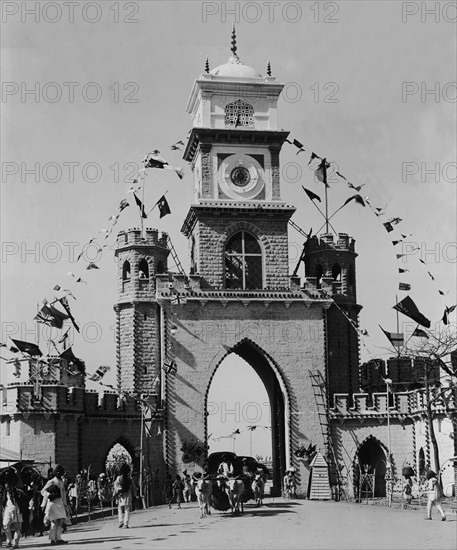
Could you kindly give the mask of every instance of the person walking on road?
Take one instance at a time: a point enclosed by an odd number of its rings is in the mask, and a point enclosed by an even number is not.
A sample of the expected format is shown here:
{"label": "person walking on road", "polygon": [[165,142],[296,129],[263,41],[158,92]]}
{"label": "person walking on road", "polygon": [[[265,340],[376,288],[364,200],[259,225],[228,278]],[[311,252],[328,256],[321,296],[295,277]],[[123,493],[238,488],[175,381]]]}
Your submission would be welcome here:
{"label": "person walking on road", "polygon": [[67,518],[67,496],[63,477],[65,470],[62,465],[57,464],[53,471],[53,477],[46,483],[41,492],[42,496],[44,497],[42,505],[44,509],[44,524],[50,524],[49,537],[51,545],[60,545],[67,544],[68,541],[62,540],[61,536],[63,526]]}
{"label": "person walking on road", "polygon": [[430,470],[427,475],[427,481],[428,479],[427,488],[428,499],[427,504],[427,517],[424,518],[427,520],[431,520],[432,518],[431,514],[433,505],[435,504],[441,515],[441,521],[446,521],[446,515],[441,505],[442,494],[441,489],[440,483],[438,481],[436,473]]}
{"label": "person walking on road", "polygon": [[127,463],[123,463],[120,468],[120,474],[116,479],[114,483],[114,494],[118,501],[118,512],[119,528],[129,528],[130,513],[133,500],[136,498],[136,485],[130,474],[130,467]]}
{"label": "person walking on road", "polygon": [[23,518],[19,506],[19,502],[21,495],[21,491],[16,488],[19,478],[16,472],[13,468],[10,468],[4,472],[4,487],[2,507],[3,513],[2,522],[6,537],[6,548],[11,548],[13,545],[13,537],[12,533],[14,530],[14,548],[18,548],[22,530],[22,524]]}
{"label": "person walking on road", "polygon": [[183,499],[183,493],[184,485],[181,479],[180,475],[176,475],[175,481],[173,483],[173,493],[175,500],[176,500],[178,509],[182,508],[181,507],[181,503]]}

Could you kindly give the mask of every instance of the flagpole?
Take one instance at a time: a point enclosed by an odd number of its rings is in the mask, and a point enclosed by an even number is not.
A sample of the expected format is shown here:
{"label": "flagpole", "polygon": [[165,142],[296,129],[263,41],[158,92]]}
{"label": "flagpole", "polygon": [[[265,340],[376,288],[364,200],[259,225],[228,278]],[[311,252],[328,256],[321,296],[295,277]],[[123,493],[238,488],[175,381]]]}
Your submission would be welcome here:
{"label": "flagpole", "polygon": [[[325,186],[325,218],[326,222],[325,224],[326,230],[326,234],[329,234],[329,230],[328,228],[329,224],[328,213],[328,200],[327,183]],[[324,168],[324,169],[326,173],[325,165]],[[325,164],[325,159],[324,162]],[[326,182],[326,177],[325,180]]]}
{"label": "flagpole", "polygon": [[[399,313],[397,308],[396,310],[396,331],[398,335],[399,333]],[[400,356],[400,347],[397,347],[397,358],[401,357]],[[396,304],[398,304],[398,296],[396,293]]]}
{"label": "flagpole", "polygon": [[142,207],[143,213],[142,211],[140,216],[141,220],[141,238],[144,239],[144,221],[143,217],[144,207],[144,202],[145,184],[145,180],[146,172],[143,172],[142,183]]}

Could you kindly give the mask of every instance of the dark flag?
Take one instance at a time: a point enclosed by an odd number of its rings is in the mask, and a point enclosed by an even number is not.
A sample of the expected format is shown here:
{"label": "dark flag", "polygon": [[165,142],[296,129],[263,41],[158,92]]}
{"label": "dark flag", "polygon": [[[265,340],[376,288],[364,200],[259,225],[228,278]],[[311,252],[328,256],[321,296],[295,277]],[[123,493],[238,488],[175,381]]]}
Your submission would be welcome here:
{"label": "dark flag", "polygon": [[74,327],[77,331],[79,334],[80,330],[79,327],[76,322],[71,312],[68,300],[65,295],[65,297],[60,298],[59,301],[62,305],[66,311]]}
{"label": "dark flag", "polygon": [[31,356],[40,356],[43,354],[42,353],[39,348],[36,344],[23,341],[17,340],[11,338],[12,341],[20,352],[25,353]]}
{"label": "dark flag", "polygon": [[119,210],[119,212],[121,212],[130,205],[126,199],[122,199],[120,203],[118,208]]}
{"label": "dark flag", "polygon": [[[347,178],[338,171],[336,171],[336,173],[338,176],[346,181],[347,181]],[[349,187],[349,182],[348,185]],[[351,185],[353,188],[352,184]]]}
{"label": "dark flag", "polygon": [[145,212],[144,206],[142,202],[137,196],[135,193],[133,193],[135,201],[140,210],[141,214],[141,216],[143,219],[147,218],[147,216]]}
{"label": "dark flag", "polygon": [[53,306],[49,304],[43,306],[34,318],[35,321],[57,328],[62,328],[64,321],[69,318],[67,315],[53,307]]}
{"label": "dark flag", "polygon": [[100,269],[94,262],[90,262],[86,268],[86,270]]}
{"label": "dark flag", "polygon": [[308,166],[317,158],[321,159],[320,158],[317,154],[316,155],[313,151],[312,154],[311,154],[309,162],[308,161]]}
{"label": "dark flag", "polygon": [[350,182],[348,182],[348,187],[349,187],[357,191],[357,192],[361,192],[360,191],[365,184],[363,184],[359,186],[355,186]]}
{"label": "dark flag", "polygon": [[298,141],[299,140],[294,139],[293,141],[293,145],[294,145],[299,149],[303,149],[303,144]]}
{"label": "dark flag", "polygon": [[171,213],[171,211],[168,203],[166,199],[165,195],[163,195],[156,204],[157,204],[158,207],[160,212],[160,218],[164,217],[166,215]]}
{"label": "dark flag", "polygon": [[395,246],[400,243],[404,241],[401,239],[399,240],[393,240],[392,242],[393,246]]}
{"label": "dark flag", "polygon": [[399,285],[399,290],[403,291],[407,291],[411,290],[411,285],[407,283],[404,283],[400,282]]}
{"label": "dark flag", "polygon": [[317,200],[320,202],[321,202],[321,198],[318,195],[307,189],[302,186],[303,189],[307,195],[310,199],[311,200]]}
{"label": "dark flag", "polygon": [[384,226],[387,231],[387,232],[391,232],[393,231],[393,227],[391,223],[389,222],[384,222],[383,224]]}
{"label": "dark flag", "polygon": [[392,346],[397,347],[397,348],[402,346],[404,342],[404,334],[402,333],[393,333],[386,331],[379,325],[381,329],[390,342]]}
{"label": "dark flag", "polygon": [[73,354],[72,348],[70,345],[70,347],[60,354],[59,357],[66,360],[69,364],[69,365],[72,364],[78,369],[81,374],[84,374],[84,363],[78,358]]}
{"label": "dark flag", "polygon": [[365,203],[363,199],[360,195],[357,194],[347,199],[343,205],[343,206],[347,205],[350,201],[354,200],[356,203],[361,204],[364,208],[365,204]]}
{"label": "dark flag", "polygon": [[390,219],[389,221],[390,223],[395,225],[401,222],[402,220],[401,218],[397,217]]}
{"label": "dark flag", "polygon": [[416,321],[419,324],[430,329],[431,323],[418,309],[416,305],[412,299],[408,296],[396,304],[393,308],[394,309]]}
{"label": "dark flag", "polygon": [[322,182],[326,187],[330,187],[329,186],[327,182],[327,170],[330,166],[331,165],[327,162],[326,158],[324,158],[318,168],[316,169],[315,174],[318,180]]}
{"label": "dark flag", "polygon": [[409,269],[403,268],[398,268],[399,273],[404,273],[409,272]]}
{"label": "dark flag", "polygon": [[444,312],[442,320],[445,325],[448,325],[449,323],[449,314],[453,312],[457,306],[455,304],[454,306],[448,307],[446,307]]}
{"label": "dark flag", "polygon": [[421,329],[420,330],[417,326],[412,334],[413,337],[419,337],[426,338],[428,339],[429,337],[426,332]]}

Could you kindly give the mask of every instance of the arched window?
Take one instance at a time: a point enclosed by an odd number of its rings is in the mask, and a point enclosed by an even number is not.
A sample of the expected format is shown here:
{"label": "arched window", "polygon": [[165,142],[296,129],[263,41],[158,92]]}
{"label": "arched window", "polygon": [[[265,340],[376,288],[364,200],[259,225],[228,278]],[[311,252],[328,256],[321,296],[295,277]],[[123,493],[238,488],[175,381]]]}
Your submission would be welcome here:
{"label": "arched window", "polygon": [[252,106],[240,100],[236,101],[225,106],[225,127],[254,127],[254,110]]}
{"label": "arched window", "polygon": [[122,273],[122,277],[123,281],[129,281],[131,278],[131,272],[130,263],[127,261],[125,261],[123,265]]}
{"label": "arched window", "polygon": [[261,248],[256,238],[246,231],[240,231],[231,237],[226,244],[225,253],[225,287],[229,289],[260,289],[263,287],[262,266],[262,253]]}
{"label": "arched window", "polygon": [[149,266],[146,260],[142,259],[139,264],[139,278],[140,280],[144,280],[149,279]]}
{"label": "arched window", "polygon": [[334,281],[341,281],[341,268],[338,263],[335,263],[332,268],[332,277]]}
{"label": "arched window", "polygon": [[321,288],[321,284],[324,271],[322,265],[320,264],[318,264],[315,269],[316,286],[319,290]]}

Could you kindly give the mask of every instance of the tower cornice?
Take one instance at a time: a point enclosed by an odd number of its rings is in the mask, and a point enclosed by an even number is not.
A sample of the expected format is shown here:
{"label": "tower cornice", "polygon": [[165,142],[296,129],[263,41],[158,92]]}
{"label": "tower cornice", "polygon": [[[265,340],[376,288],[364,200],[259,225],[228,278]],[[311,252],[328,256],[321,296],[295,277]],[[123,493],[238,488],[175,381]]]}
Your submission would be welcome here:
{"label": "tower cornice", "polygon": [[184,160],[191,162],[193,161],[200,145],[205,144],[211,146],[220,143],[226,144],[247,145],[267,145],[271,147],[281,147],[290,133],[286,131],[259,130],[237,129],[194,128],[193,128],[183,155]]}
{"label": "tower cornice", "polygon": [[192,205],[181,228],[181,232],[188,237],[191,233],[200,216],[204,216],[205,218],[212,217],[237,218],[241,215],[243,219],[247,219],[251,218],[256,219],[263,218],[261,219],[271,218],[289,220],[297,209],[295,207],[282,203],[246,202],[238,202],[213,200],[215,201],[206,201],[197,205]]}

